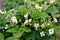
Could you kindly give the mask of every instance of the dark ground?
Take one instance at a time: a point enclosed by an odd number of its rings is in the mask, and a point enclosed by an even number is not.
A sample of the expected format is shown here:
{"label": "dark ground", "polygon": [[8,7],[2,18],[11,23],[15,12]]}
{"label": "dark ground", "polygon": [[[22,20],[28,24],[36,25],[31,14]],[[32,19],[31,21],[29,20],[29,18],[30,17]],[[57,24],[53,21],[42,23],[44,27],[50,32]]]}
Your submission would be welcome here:
{"label": "dark ground", "polygon": [[3,12],[5,9],[5,8],[4,4],[6,0],[0,0],[0,8]]}

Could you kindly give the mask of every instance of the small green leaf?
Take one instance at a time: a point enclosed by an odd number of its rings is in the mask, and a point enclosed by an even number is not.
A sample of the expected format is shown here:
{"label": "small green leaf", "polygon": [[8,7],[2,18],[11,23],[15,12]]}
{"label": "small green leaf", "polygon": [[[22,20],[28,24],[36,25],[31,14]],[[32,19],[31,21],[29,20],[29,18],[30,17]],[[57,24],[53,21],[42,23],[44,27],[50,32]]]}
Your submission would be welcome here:
{"label": "small green leaf", "polygon": [[23,15],[27,13],[28,12],[28,8],[27,10],[26,5],[21,5],[18,7],[17,14],[19,15]]}
{"label": "small green leaf", "polygon": [[60,17],[60,14],[53,14],[52,12],[52,16],[58,18],[56,17]]}
{"label": "small green leaf", "polygon": [[49,8],[48,8],[47,12],[50,13],[58,13],[60,11],[55,7],[54,6]]}
{"label": "small green leaf", "polygon": [[18,32],[18,28],[11,28],[6,31],[8,32],[14,33]]}
{"label": "small green leaf", "polygon": [[34,9],[36,10],[32,10],[32,12],[31,16],[35,19],[36,19],[38,12],[38,10]]}
{"label": "small green leaf", "polygon": [[23,30],[25,32],[31,32],[31,29],[30,29],[26,27],[24,27]]}
{"label": "small green leaf", "polygon": [[37,18],[44,18],[48,17],[48,14],[45,12],[40,12],[39,14],[38,12]]}
{"label": "small green leaf", "polygon": [[10,37],[6,38],[6,40],[15,40],[17,39],[13,37]]}
{"label": "small green leaf", "polygon": [[39,11],[35,9],[35,10],[32,11],[32,15],[31,16],[35,19],[41,18],[45,18],[49,16],[48,15],[46,12],[39,12]]}
{"label": "small green leaf", "polygon": [[56,26],[55,28],[56,30],[55,31],[56,33],[60,33],[60,26]]}
{"label": "small green leaf", "polygon": [[0,40],[4,40],[4,37],[2,33],[0,33]]}
{"label": "small green leaf", "polygon": [[23,34],[24,33],[23,28],[20,28],[18,32],[13,34],[14,37],[17,38],[21,37]]}

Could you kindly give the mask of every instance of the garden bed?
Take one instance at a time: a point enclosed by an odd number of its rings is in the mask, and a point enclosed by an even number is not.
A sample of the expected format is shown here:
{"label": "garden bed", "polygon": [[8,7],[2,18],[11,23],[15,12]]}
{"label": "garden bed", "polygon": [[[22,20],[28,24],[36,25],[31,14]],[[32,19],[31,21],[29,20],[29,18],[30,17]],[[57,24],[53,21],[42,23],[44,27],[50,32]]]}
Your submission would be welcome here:
{"label": "garden bed", "polygon": [[4,0],[0,0],[0,5],[1,3],[0,8],[3,10],[1,11],[0,9],[0,40],[60,40],[60,32],[59,34],[60,30],[60,7],[59,4],[60,6],[60,1],[54,0],[49,1],[47,0],[46,1],[42,0],[27,0],[29,1],[25,0],[6,0],[6,2],[4,5]]}

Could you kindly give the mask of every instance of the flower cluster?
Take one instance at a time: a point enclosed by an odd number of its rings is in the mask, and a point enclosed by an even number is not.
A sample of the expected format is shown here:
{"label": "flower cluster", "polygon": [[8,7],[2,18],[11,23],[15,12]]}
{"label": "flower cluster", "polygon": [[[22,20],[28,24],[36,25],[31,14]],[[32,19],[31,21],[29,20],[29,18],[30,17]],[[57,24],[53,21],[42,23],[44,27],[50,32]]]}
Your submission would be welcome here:
{"label": "flower cluster", "polygon": [[[32,24],[33,20],[34,19],[29,19],[29,14],[27,12],[24,16],[25,19],[24,24],[25,26],[28,25],[33,24],[31,26],[33,26],[35,30],[38,30],[36,31],[41,30],[38,28],[42,27],[40,28],[45,30],[44,31],[40,31],[40,36],[43,37],[46,35],[47,35],[45,29],[46,27],[47,29],[47,25],[48,26],[52,25],[49,23],[45,24],[47,23],[42,23],[40,26],[40,24],[35,22]],[[50,35],[53,35],[54,33],[54,29],[52,28],[48,28],[47,33]],[[54,18],[55,23],[56,21],[58,20]]]}
{"label": "flower cluster", "polygon": [[2,32],[3,36],[0,34],[1,37],[5,40],[13,39],[14,40],[53,40],[51,39],[55,40],[56,39],[55,36],[56,38],[55,34],[56,36],[55,32],[57,31],[55,31],[58,25],[59,27],[60,23],[59,25],[60,21],[60,16],[59,12],[60,14],[59,10],[60,12],[59,8],[60,9],[59,7],[60,3],[59,5],[60,2],[56,0],[16,0],[18,1],[14,0],[9,0],[8,2],[7,0],[6,7],[6,11],[4,11],[4,12],[0,10],[0,29],[1,33],[0,31],[1,34]]}
{"label": "flower cluster", "polygon": [[15,16],[14,15],[11,19],[12,23],[16,23],[17,25],[18,22]]}

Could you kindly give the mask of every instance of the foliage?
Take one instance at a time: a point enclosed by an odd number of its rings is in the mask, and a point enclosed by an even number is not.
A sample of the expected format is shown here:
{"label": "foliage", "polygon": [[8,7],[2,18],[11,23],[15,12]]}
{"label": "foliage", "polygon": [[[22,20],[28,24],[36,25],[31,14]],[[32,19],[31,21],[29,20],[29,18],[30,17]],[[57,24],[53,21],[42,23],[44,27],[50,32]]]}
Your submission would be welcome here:
{"label": "foliage", "polygon": [[60,30],[60,0],[56,1],[58,0],[50,0],[52,1],[46,0],[6,0],[5,7],[6,5],[6,12],[4,12],[0,11],[0,40],[56,40],[56,33],[60,31],[57,30]]}

